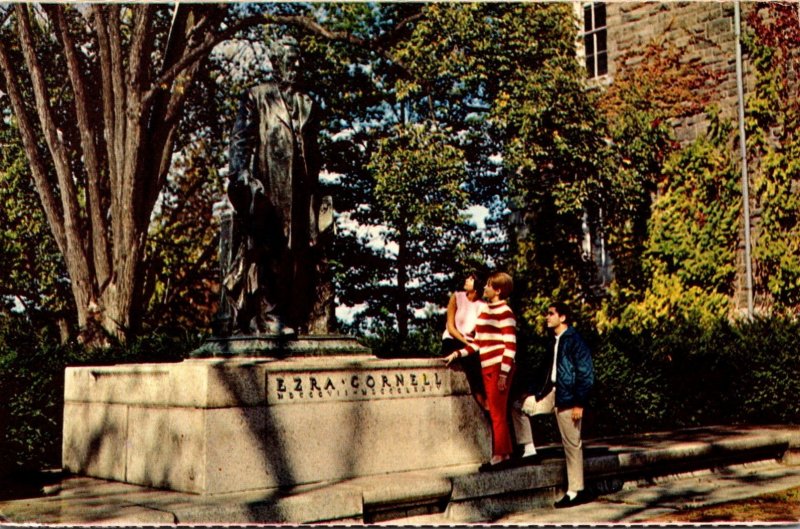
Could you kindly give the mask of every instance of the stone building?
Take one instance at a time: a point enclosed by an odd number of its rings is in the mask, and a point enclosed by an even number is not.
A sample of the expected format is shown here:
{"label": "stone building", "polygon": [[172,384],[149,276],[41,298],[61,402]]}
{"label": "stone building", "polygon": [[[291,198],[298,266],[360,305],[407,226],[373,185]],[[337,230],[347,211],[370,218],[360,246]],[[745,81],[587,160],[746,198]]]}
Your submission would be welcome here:
{"label": "stone building", "polygon": [[[683,52],[686,63],[699,63],[717,77],[719,81],[708,88],[714,91],[713,97],[725,117],[736,117],[737,108],[735,52],[734,7],[733,2],[694,2],[587,2],[575,3],[581,11],[580,16],[584,23],[582,34],[584,45],[579,47],[579,53],[587,67],[587,74],[599,84],[610,84],[618,73],[640,61],[642,56],[637,53],[653,42],[673,45]],[[705,116],[698,114],[675,124],[677,137],[680,141],[690,141],[706,128]],[[748,6],[744,3],[742,18]],[[745,80],[747,74],[745,61]]]}
{"label": "stone building", "polygon": [[[691,2],[574,2],[576,13],[583,24],[579,31],[578,55],[585,64],[590,82],[601,88],[611,84],[619,73],[641,61],[644,49],[651,43],[668,44],[678,48],[687,62],[700,64],[716,78],[706,89],[714,92],[709,94],[720,110],[721,117],[733,119],[737,124],[738,105],[736,71],[736,59],[735,10],[733,2],[695,1]],[[708,121],[704,112],[673,121],[677,141],[688,143],[706,130]],[[735,299],[738,309],[746,309],[747,305],[744,241],[744,228],[742,227],[738,259]],[[587,229],[584,250],[592,253],[603,277],[610,276],[608,257],[598,244],[602,243],[589,235]],[[758,211],[751,208],[752,233],[757,232]],[[745,87],[752,82],[745,57],[743,68]],[[741,3],[743,25],[748,8],[751,3]],[[738,161],[738,139],[730,145]]]}

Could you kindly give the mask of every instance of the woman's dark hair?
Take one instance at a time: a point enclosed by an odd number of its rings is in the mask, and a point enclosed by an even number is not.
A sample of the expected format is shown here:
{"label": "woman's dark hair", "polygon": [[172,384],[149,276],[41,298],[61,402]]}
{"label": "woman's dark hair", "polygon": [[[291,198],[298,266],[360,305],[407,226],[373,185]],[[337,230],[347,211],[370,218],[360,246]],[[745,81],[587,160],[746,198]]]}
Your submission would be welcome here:
{"label": "woman's dark hair", "polygon": [[471,270],[464,276],[464,280],[472,278],[474,282],[474,289],[477,293],[478,299],[482,298],[485,284],[485,280],[480,272],[476,270]]}

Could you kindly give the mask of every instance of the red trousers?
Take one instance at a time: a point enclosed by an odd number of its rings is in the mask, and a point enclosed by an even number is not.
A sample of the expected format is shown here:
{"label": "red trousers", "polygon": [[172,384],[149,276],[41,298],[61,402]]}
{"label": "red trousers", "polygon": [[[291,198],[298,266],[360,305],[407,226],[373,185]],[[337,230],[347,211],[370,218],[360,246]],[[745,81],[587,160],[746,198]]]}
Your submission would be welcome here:
{"label": "red trousers", "polygon": [[506,377],[506,389],[501,392],[498,388],[498,380],[500,373],[500,363],[482,370],[483,379],[486,396],[486,401],[492,425],[492,456],[510,456],[513,449],[507,413],[509,394],[514,368]]}

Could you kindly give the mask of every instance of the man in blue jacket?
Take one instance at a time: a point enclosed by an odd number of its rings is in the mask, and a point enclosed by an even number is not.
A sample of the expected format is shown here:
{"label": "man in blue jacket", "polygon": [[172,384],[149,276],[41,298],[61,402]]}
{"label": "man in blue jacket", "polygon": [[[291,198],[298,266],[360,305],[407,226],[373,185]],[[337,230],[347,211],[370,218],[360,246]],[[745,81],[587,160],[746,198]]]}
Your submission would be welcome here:
{"label": "man in blue jacket", "polygon": [[546,319],[548,328],[552,329],[555,335],[553,363],[542,391],[535,396],[541,401],[555,386],[555,403],[557,422],[560,432],[565,453],[568,479],[568,489],[565,495],[554,504],[556,508],[568,507],[590,501],[590,496],[584,491],[581,427],[586,402],[594,381],[593,365],[590,350],[578,332],[571,325],[571,313],[566,303],[554,302],[548,308]]}
{"label": "man in blue jacket", "polygon": [[548,413],[555,411],[566,458],[568,485],[567,494],[554,504],[557,509],[586,503],[592,497],[584,490],[581,427],[586,402],[594,381],[593,365],[590,350],[577,331],[571,325],[571,312],[566,304],[557,301],[549,306],[546,316],[547,327],[553,330],[555,338],[551,359],[543,381],[529,389],[512,411],[512,418],[515,428],[515,435],[518,443],[525,446],[524,456],[536,454],[529,420],[525,415]]}

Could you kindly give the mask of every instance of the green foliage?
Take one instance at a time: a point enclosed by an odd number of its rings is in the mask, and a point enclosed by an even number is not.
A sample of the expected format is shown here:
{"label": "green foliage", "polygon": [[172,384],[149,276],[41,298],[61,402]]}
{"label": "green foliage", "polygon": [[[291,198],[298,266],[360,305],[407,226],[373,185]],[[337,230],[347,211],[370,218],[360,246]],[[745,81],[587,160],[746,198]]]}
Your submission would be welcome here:
{"label": "green foliage", "polygon": [[0,462],[0,475],[19,468],[37,469],[42,465],[51,467],[58,464],[60,457],[60,418],[63,411],[63,367],[66,359],[75,355],[75,349],[58,345],[57,337],[51,332],[36,329],[20,316],[0,316],[0,383],[4,396],[0,405],[0,452],[5,455]]}
{"label": "green foliage", "polygon": [[676,274],[684,283],[701,285],[706,289],[723,292],[728,289],[734,272],[733,254],[737,240],[739,205],[738,179],[726,147],[721,140],[711,141],[701,138],[667,162],[663,171],[667,182],[662,193],[653,205],[650,245],[646,255],[664,263],[668,272]]}
{"label": "green foliage", "polygon": [[490,118],[500,129],[508,206],[511,210],[508,265],[515,278],[515,298],[520,316],[527,320],[540,313],[541,304],[552,298],[586,299],[594,302],[594,265],[583,257],[579,241],[583,238],[584,213],[597,219],[598,201],[602,201],[600,173],[603,127],[600,122],[593,95],[585,86],[585,72],[574,58],[574,22],[571,6],[564,4],[523,4],[509,10],[498,22],[499,37],[512,43],[505,52],[492,57],[490,71],[507,72],[499,80]]}
{"label": "green foliage", "polygon": [[16,297],[22,301],[27,310],[48,312],[55,318],[66,318],[72,311],[71,295],[63,261],[39,203],[37,193],[31,180],[28,164],[15,127],[15,121],[11,118],[0,121],[0,142],[4,146],[0,151],[0,305],[9,308],[14,306],[12,299]]}
{"label": "green foliage", "polygon": [[[415,315],[428,304],[442,305],[447,298],[450,279],[461,272],[469,259],[481,260],[473,227],[466,219],[465,210],[482,198],[475,195],[475,179],[482,169],[473,163],[480,155],[474,132],[455,112],[440,111],[458,99],[436,93],[414,93],[397,100],[403,78],[407,80],[409,64],[399,68],[383,54],[307,36],[302,39],[310,86],[325,107],[321,141],[324,170],[337,176],[327,184],[340,216],[340,232],[331,255],[339,304],[355,308],[357,313],[353,329],[370,333],[370,326],[397,325],[401,334],[420,323]],[[427,12],[430,6],[399,4],[363,5],[347,4],[322,6],[327,26],[364,37],[375,37],[415,11]],[[413,40],[420,26],[416,23],[387,54],[398,58],[408,38]]]}
{"label": "green foliage", "polygon": [[363,338],[363,342],[372,349],[373,354],[379,358],[434,358],[439,356],[441,345],[443,325],[439,326],[426,325],[422,324],[411,330],[404,339],[395,328],[385,326],[380,328],[377,332]]}
{"label": "green foliage", "polygon": [[152,220],[148,240],[149,254],[145,293],[150,299],[144,319],[148,330],[169,326],[204,329],[212,319],[216,309],[219,286],[218,248],[219,226],[212,214],[214,204],[224,192],[218,168],[222,166],[220,143],[200,140],[184,149],[184,156],[173,163],[174,173],[165,187],[161,208]]}
{"label": "green foliage", "polygon": [[683,318],[705,322],[729,315],[731,307],[730,299],[736,270],[735,259],[738,242],[739,218],[741,208],[737,174],[724,141],[728,131],[723,127],[712,127],[713,138],[700,137],[694,143],[670,156],[663,168],[663,180],[652,208],[652,215],[648,224],[649,237],[645,244],[643,267],[649,280],[642,297],[622,309],[621,322],[635,329],[676,318]]}
{"label": "green foliage", "polygon": [[0,387],[3,391],[3,397],[0,401],[0,453],[4,454],[0,462],[0,475],[22,470],[34,470],[59,467],[61,458],[61,438],[63,414],[64,370],[66,366],[107,364],[111,363],[179,361],[200,344],[200,336],[178,329],[146,337],[139,338],[124,346],[118,343],[107,349],[87,349],[73,341],[60,344],[57,329],[46,323],[33,321],[22,315],[0,313]]}
{"label": "green foliage", "polygon": [[[424,309],[426,302],[439,303],[445,296],[442,281],[436,281],[435,275],[452,274],[452,257],[464,253],[472,225],[463,211],[468,203],[468,194],[463,189],[466,178],[466,164],[462,150],[451,142],[452,132],[439,129],[432,123],[420,123],[401,126],[389,137],[379,141],[368,166],[374,174],[374,195],[381,222],[389,228],[384,242],[397,245],[396,257],[390,258],[389,263],[396,276],[396,292],[393,298],[401,337],[406,336],[409,313],[415,309]],[[425,285],[426,289],[411,297],[414,283]],[[430,288],[439,282],[439,288]]]}
{"label": "green foliage", "polygon": [[800,208],[798,188],[800,181],[800,107],[796,95],[798,69],[794,53],[800,38],[800,27],[795,10],[782,5],[770,5],[764,4],[753,10],[748,20],[754,31],[747,42],[755,73],[755,90],[747,95],[747,144],[753,193],[760,210],[760,223],[753,247],[753,256],[756,263],[756,289],[768,293],[766,302],[774,305],[777,311],[796,311],[800,304]]}
{"label": "green foliage", "polygon": [[[369,53],[342,43],[329,44],[311,36],[302,40],[315,76],[314,86],[327,109],[322,148],[328,170],[341,176],[336,208],[382,239],[396,242],[403,237],[395,221],[410,212],[419,217],[419,204],[405,202],[409,188],[419,197],[432,196],[424,206],[427,218],[451,218],[445,222],[456,229],[448,234],[458,245],[441,254],[441,233],[422,223],[425,244],[416,248],[437,250],[421,256],[420,288],[398,303],[416,308],[430,302],[442,305],[448,292],[441,286],[471,260],[511,269],[517,280],[518,302],[532,306],[559,290],[593,283],[591,265],[585,261],[576,242],[582,235],[583,208],[600,199],[597,166],[603,138],[592,96],[584,88],[584,71],[574,57],[574,20],[571,6],[564,4],[443,4],[416,5],[384,4],[366,6],[327,5],[316,10],[329,27],[372,38],[414,12],[421,15],[381,53]],[[370,317],[390,323],[398,301],[384,285],[395,280],[393,256],[369,249],[357,230],[348,228],[338,242],[336,269],[340,300],[351,306],[367,306]],[[439,144],[461,151],[467,171],[447,193],[432,194],[412,188],[431,184],[418,179],[438,171],[450,173],[448,151],[437,152]],[[469,240],[470,231],[459,228],[448,200],[458,207],[480,204],[490,211],[484,241]],[[409,129],[425,123],[428,130],[448,131],[444,143],[435,140],[404,153]],[[508,208],[513,210],[511,258],[507,242]],[[409,169],[396,170],[402,160],[424,168],[423,174]],[[376,162],[392,145],[394,161]],[[390,217],[390,229],[380,229]],[[382,174],[395,174],[389,182]],[[366,174],[365,166],[377,170]]]}
{"label": "green foliage", "polygon": [[641,49],[632,50],[620,59],[621,64],[636,57],[636,65],[622,70],[598,100],[607,124],[611,143],[604,153],[607,158],[603,168],[606,190],[603,214],[605,241],[614,261],[614,281],[604,308],[598,318],[602,325],[619,315],[618,309],[641,299],[641,293],[651,284],[662,291],[656,296],[662,299],[650,311],[669,310],[662,302],[668,297],[679,298],[684,292],[676,284],[664,285],[663,278],[653,279],[654,269],[646,270],[645,256],[649,238],[655,234],[650,223],[653,201],[659,193],[659,185],[668,185],[671,174],[664,166],[682,146],[673,138],[675,119],[703,112],[709,102],[709,87],[717,78],[700,64],[686,61],[682,49],[654,40]]}
{"label": "green foliage", "polygon": [[[427,6],[411,37],[396,46],[396,55],[414,79],[397,83],[398,96],[409,99],[428,93],[430,110],[437,118],[466,131],[465,137],[472,141],[469,158],[477,196],[494,214],[491,221],[509,232],[510,246],[492,254],[495,264],[513,272],[522,317],[560,287],[591,284],[591,274],[575,243],[582,235],[583,207],[591,207],[590,197],[598,195],[597,156],[603,141],[591,95],[585,90],[584,73],[574,56],[574,19],[570,4],[434,4]],[[505,208],[513,210],[509,225]],[[491,157],[500,154],[500,166]]]}
{"label": "green foliage", "polygon": [[800,407],[793,395],[800,389],[800,350],[796,339],[800,323],[792,319],[756,319],[751,321],[720,319],[704,326],[695,320],[676,320],[659,323],[636,332],[624,327],[617,327],[604,334],[594,354],[597,384],[592,397],[593,435],[614,435],[622,433],[654,431],[717,424],[797,424]]}
{"label": "green foliage", "polygon": [[440,130],[432,123],[420,123],[399,127],[393,136],[379,141],[368,168],[374,172],[376,202],[388,224],[393,227],[402,227],[412,236],[421,235],[427,226],[433,228],[441,238],[452,232],[455,224],[462,224],[466,221],[463,210],[468,203],[468,195],[462,188],[466,177],[464,153],[456,146],[451,144],[452,131]]}

